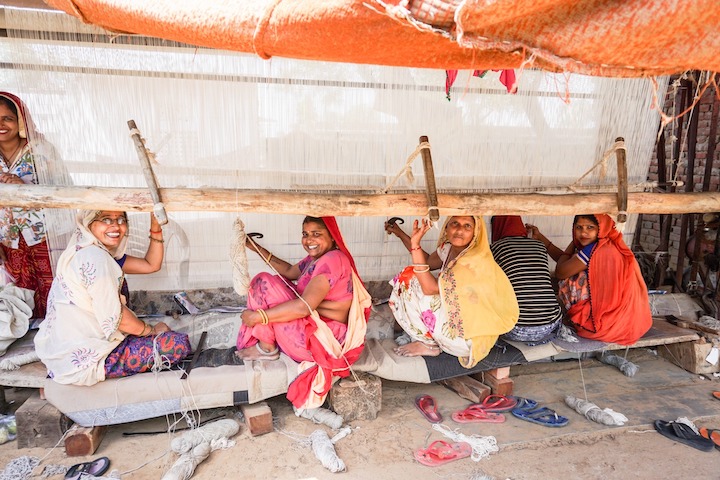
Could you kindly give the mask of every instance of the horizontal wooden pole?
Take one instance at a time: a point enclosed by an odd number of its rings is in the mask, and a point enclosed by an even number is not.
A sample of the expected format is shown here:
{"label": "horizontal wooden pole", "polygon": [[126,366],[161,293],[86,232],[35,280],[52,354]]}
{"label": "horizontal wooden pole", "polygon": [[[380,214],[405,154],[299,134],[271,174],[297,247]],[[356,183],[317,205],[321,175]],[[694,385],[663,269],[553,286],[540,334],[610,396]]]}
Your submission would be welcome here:
{"label": "horizontal wooden pole", "polygon": [[[427,214],[427,201],[425,193],[397,194],[364,193],[356,194],[203,188],[161,188],[160,192],[167,211],[216,211],[282,214],[356,216],[382,216],[405,215],[423,216]],[[446,194],[438,193],[440,215],[500,215],[505,214],[558,216],[582,213],[617,213],[616,193],[574,194]],[[76,208],[106,210],[153,211],[153,204],[150,192],[144,188],[26,185],[0,184],[0,206],[15,206],[29,208]],[[693,193],[629,193],[627,212],[632,213],[667,214],[720,212],[720,192],[697,192]]]}

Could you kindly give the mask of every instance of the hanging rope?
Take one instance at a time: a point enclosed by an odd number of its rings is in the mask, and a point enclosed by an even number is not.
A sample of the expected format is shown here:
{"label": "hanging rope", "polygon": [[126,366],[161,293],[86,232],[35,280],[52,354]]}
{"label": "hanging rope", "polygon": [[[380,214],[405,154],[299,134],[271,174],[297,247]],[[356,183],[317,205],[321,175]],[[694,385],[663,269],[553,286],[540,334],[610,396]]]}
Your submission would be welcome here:
{"label": "hanging rope", "polygon": [[414,184],[414,176],[412,172],[411,164],[415,159],[420,154],[423,149],[430,149],[430,145],[429,142],[421,142],[411,154],[408,158],[405,165],[403,167],[393,179],[382,191],[383,194],[386,194],[394,185],[400,177],[404,174],[410,184]]}
{"label": "hanging rope", "polygon": [[248,271],[248,264],[245,245],[247,237],[244,230],[245,225],[238,217],[233,224],[235,234],[233,237],[230,248],[230,258],[232,266],[233,280],[233,287],[238,295],[243,296],[247,294],[250,284],[250,277]]}
{"label": "hanging rope", "polygon": [[611,147],[608,151],[606,151],[602,158],[599,160],[589,169],[572,184],[568,188],[573,191],[573,187],[578,186],[581,181],[591,173],[598,167],[600,167],[600,180],[603,182],[606,174],[608,159],[618,150],[622,149],[622,151],[626,149],[624,141],[616,141]]}

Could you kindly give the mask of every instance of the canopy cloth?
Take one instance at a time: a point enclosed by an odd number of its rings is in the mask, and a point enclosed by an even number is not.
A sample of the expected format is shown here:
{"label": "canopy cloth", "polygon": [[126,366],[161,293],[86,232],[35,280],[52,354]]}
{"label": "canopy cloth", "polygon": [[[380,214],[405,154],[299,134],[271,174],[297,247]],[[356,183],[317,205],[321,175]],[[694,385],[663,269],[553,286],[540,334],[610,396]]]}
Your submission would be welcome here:
{"label": "canopy cloth", "polygon": [[720,72],[720,2],[712,0],[499,0],[491,2],[476,0],[258,0],[198,2],[193,0],[155,0],[151,2],[112,0],[46,0],[48,4],[79,18],[83,21],[110,30],[162,38],[200,46],[258,54],[262,59],[275,56],[350,63],[447,69],[505,69],[527,67],[611,77],[639,77],[672,74],[694,69]]}

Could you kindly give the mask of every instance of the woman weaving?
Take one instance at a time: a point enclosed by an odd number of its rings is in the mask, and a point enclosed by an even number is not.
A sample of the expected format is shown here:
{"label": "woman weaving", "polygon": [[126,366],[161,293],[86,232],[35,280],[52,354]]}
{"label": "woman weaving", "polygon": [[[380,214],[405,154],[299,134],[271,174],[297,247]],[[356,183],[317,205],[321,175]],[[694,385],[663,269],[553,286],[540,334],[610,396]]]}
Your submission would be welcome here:
{"label": "woman weaving", "polygon": [[[504,272],[495,262],[489,247],[485,226],[481,218],[476,216],[456,216],[447,218],[436,248],[429,256],[419,244],[432,225],[427,219],[415,220],[411,237],[394,224],[386,224],[386,232],[396,234],[409,250],[414,264],[406,268],[390,283],[394,286],[389,303],[396,320],[413,341],[394,350],[401,356],[437,356],[442,351],[457,357],[465,368],[473,367],[488,354],[500,335],[510,331],[519,319],[519,308],[512,286]],[[441,271],[437,278],[430,272],[437,269]]]}
{"label": "woman weaving", "polygon": [[[148,251],[144,259],[125,255],[128,238],[128,223],[126,213],[119,211],[81,211],[77,217],[77,227],[66,249],[59,258],[56,275],[49,293],[47,315],[34,340],[37,354],[46,366],[52,379],[61,384],[92,385],[106,379],[126,376],[148,371],[153,367],[157,357],[166,367],[178,363],[190,353],[190,344],[187,335],[171,331],[163,321],[152,326],[140,320],[125,304],[125,299],[120,293],[124,278],[123,269],[137,273],[150,273],[159,269],[163,255],[162,231],[154,218],[151,224]],[[124,258],[123,267],[117,262]]]}
{"label": "woman weaving", "polygon": [[370,302],[370,297],[357,274],[353,259],[345,245],[334,217],[308,217],[302,223],[302,246],[308,255],[296,264],[291,264],[276,257],[250,239],[246,239],[246,246],[260,255],[279,275],[261,272],[252,279],[247,296],[247,309],[242,314],[242,323],[237,340],[237,356],[244,360],[277,360],[281,351],[300,364],[300,374],[289,387],[288,397],[296,407],[313,408],[322,404],[329,389],[332,375],[343,377],[349,375],[349,366],[357,360],[363,348]]}

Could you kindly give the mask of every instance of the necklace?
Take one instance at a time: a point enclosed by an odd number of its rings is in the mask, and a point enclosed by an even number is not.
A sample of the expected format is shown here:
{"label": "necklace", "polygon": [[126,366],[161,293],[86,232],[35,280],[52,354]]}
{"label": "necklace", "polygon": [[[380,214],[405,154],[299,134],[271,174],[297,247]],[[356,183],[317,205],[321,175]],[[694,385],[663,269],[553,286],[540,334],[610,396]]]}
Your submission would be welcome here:
{"label": "necklace", "polygon": [[18,152],[24,145],[23,141],[21,140],[16,148],[12,154],[7,157],[3,155],[5,162],[8,167],[8,169],[11,165],[11,163],[15,156]]}

